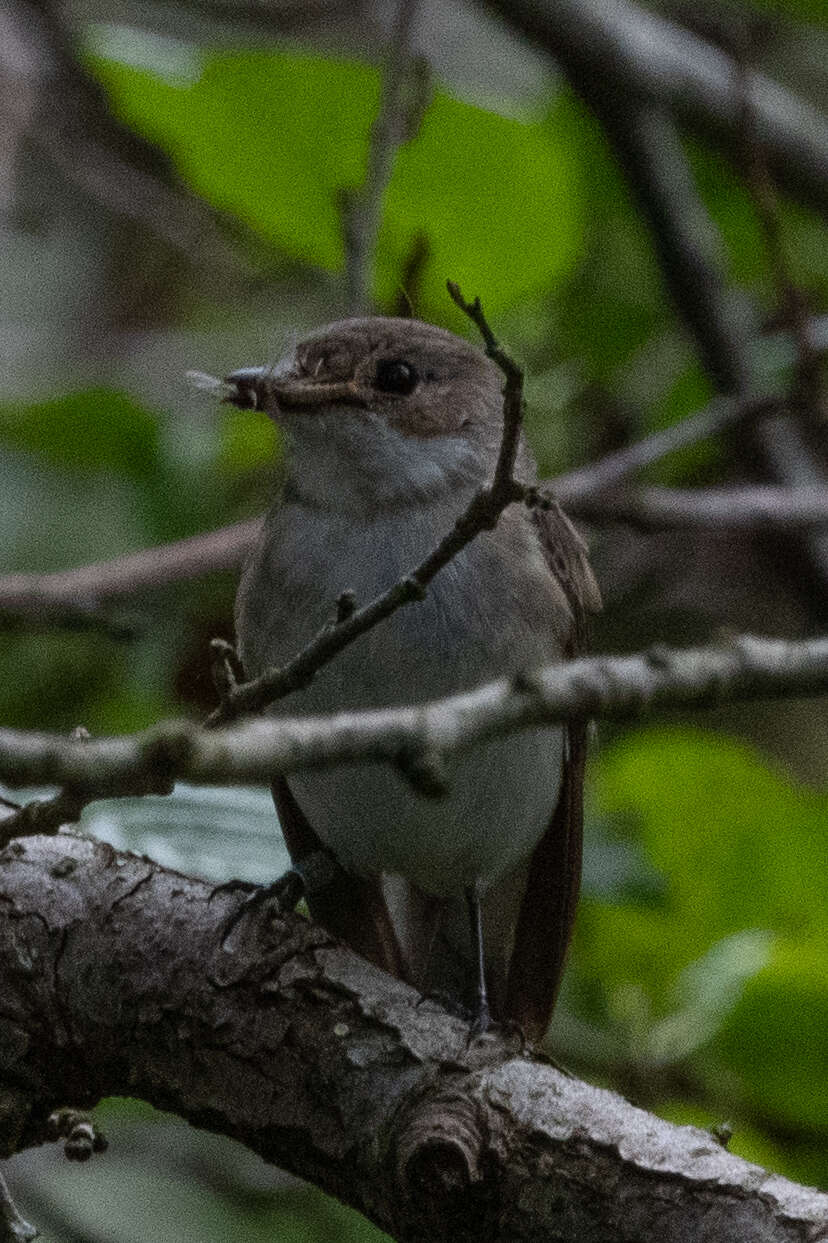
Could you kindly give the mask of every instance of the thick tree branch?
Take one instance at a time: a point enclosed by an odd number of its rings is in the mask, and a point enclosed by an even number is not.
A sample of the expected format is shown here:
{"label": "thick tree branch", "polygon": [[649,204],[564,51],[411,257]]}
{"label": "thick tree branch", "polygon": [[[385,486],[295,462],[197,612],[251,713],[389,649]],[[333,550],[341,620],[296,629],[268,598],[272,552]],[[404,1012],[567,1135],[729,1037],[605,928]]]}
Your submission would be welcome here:
{"label": "thick tree branch", "polygon": [[59,735],[0,729],[0,779],[17,786],[57,783],[72,793],[90,798],[158,789],[167,792],[174,777],[207,784],[266,782],[301,768],[381,761],[395,763],[407,774],[411,755],[449,756],[483,741],[529,726],[576,718],[629,720],[671,711],[760,698],[821,695],[828,692],[828,637],[788,641],[740,636],[717,646],[695,649],[658,648],[633,656],[587,658],[546,666],[513,680],[499,679],[471,690],[419,706],[338,714],[330,717],[260,718],[215,731],[184,721],[167,721],[138,734],[80,741]]}
{"label": "thick tree branch", "polygon": [[761,1170],[728,1153],[706,1131],[669,1124],[521,1052],[514,1034],[495,1034],[470,1043],[467,1025],[353,955],[312,923],[259,910],[242,918],[226,941],[221,933],[240,898],[96,842],[65,835],[16,843],[0,856],[0,967],[4,1058],[0,1079],[0,1148],[9,1152],[43,1140],[51,1111],[68,1098],[89,1106],[105,1095],[135,1094],[196,1124],[240,1140],[272,1162],[310,1180],[355,1207],[399,1240],[508,1241],[559,1239],[563,1243],[660,1243],[665,1238],[703,1243],[814,1243],[828,1232],[828,1197]]}

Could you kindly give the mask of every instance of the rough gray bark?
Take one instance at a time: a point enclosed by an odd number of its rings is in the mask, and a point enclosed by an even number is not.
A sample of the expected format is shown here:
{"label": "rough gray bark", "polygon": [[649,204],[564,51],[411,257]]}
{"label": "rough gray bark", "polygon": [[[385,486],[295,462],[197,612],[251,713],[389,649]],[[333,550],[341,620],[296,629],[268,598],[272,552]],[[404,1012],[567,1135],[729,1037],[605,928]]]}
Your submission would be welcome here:
{"label": "rough gray bark", "polygon": [[224,942],[221,931],[240,898],[93,841],[63,834],[14,842],[0,855],[0,1146],[6,1154],[41,1141],[49,1111],[68,1102],[89,1107],[106,1094],[134,1094],[204,1127],[239,1139],[270,1161],[299,1174],[356,1207],[399,1240],[547,1240],[622,1243],[782,1243],[828,1239],[828,1198],[730,1156],[707,1132],[668,1124],[524,1054],[514,1034],[469,1043],[468,1026],[331,941],[325,932],[297,917],[274,918],[262,910],[244,916]]}

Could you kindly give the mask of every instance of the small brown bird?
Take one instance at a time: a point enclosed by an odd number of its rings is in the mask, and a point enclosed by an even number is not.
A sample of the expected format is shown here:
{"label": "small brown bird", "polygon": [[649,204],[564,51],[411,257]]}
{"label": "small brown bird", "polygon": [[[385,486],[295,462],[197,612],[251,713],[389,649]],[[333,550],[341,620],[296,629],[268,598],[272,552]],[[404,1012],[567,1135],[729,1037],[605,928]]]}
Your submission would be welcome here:
{"label": "small brown bird", "polygon": [[[464,752],[454,762],[446,798],[419,799],[396,770],[382,763],[302,772],[274,783],[274,794],[288,848],[300,874],[323,850],[338,863],[307,889],[308,906],[316,919],[366,957],[418,986],[476,1005],[479,1027],[489,1018],[478,941],[481,924],[491,1013],[517,1021],[532,1039],[542,1036],[552,1011],[573,922],[580,876],[584,728],[530,728]],[[310,335],[276,368],[247,368],[228,377],[237,404],[262,408],[285,435],[286,471],[283,486],[244,572],[236,603],[239,651],[248,677],[289,659],[330,618],[340,594],[350,589],[363,604],[410,571],[450,529],[477,489],[493,477],[502,431],[502,375],[483,353],[447,331],[409,319],[367,318],[336,322]],[[418,703],[572,656],[581,644],[585,613],[601,605],[582,539],[560,511],[510,506],[494,530],[478,536],[434,579],[424,600],[399,610],[340,654],[284,706],[289,713],[316,714]],[[537,468],[521,442],[515,474],[526,483],[534,482]]]}

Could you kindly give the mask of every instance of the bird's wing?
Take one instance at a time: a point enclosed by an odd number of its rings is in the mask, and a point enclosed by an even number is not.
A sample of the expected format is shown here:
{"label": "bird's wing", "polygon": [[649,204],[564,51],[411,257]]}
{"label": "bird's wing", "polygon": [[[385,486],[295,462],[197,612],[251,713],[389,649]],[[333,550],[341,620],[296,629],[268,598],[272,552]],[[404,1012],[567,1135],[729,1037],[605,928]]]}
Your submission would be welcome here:
{"label": "bird's wing", "polygon": [[[335,937],[344,941],[358,953],[385,970],[401,978],[406,978],[406,972],[393,924],[389,915],[379,880],[357,876],[338,869],[332,882],[322,890],[307,895],[307,903],[311,916]],[[293,795],[285,778],[276,778],[271,788],[284,837],[292,861],[297,864],[309,855],[326,849],[312,828]]]}
{"label": "bird's wing", "polygon": [[[548,827],[531,857],[515,932],[514,946],[509,963],[505,1015],[518,1023],[530,1039],[540,1040],[548,1025],[556,999],[573,926],[580,884],[582,846],[583,786],[586,745],[586,721],[571,721],[567,724],[560,796]],[[566,594],[572,614],[571,631],[565,654],[570,659],[578,653],[584,643],[587,614],[601,608],[600,592],[590,566],[585,543],[556,503],[549,509],[532,511],[547,564]]]}
{"label": "bird's wing", "polygon": [[569,603],[572,616],[572,635],[571,648],[566,654],[572,658],[584,644],[587,615],[599,611],[602,606],[600,590],[590,565],[586,543],[557,503],[553,501],[548,508],[536,508],[532,510],[532,516],[548,567],[563,589]]}

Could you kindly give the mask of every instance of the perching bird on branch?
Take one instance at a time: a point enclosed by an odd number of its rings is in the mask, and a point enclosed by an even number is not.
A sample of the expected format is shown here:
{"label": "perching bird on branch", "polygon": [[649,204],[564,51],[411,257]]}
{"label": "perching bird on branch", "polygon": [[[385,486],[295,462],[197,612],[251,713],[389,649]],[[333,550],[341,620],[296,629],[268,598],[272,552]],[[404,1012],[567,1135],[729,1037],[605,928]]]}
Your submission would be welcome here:
{"label": "perching bird on branch", "polygon": [[[573,923],[580,875],[584,727],[527,729],[459,754],[442,798],[415,795],[403,772],[379,763],[298,773],[274,783],[274,793],[289,852],[304,882],[311,915],[357,951],[425,991],[450,995],[473,1008],[479,1029],[490,1017],[516,1020],[532,1038],[540,1038],[551,1015]],[[329,622],[345,592],[362,605],[408,574],[446,536],[478,490],[492,481],[503,436],[503,376],[486,355],[447,331],[413,320],[365,317],[332,324],[307,337],[280,366],[243,369],[227,378],[235,404],[259,408],[275,420],[284,435],[286,463],[283,485],[244,573],[236,601],[240,656],[249,677],[287,661]],[[358,638],[289,698],[289,713],[318,714],[424,702],[501,675],[515,676],[578,651],[586,613],[601,604],[582,541],[561,511],[510,504],[494,528],[476,535],[431,581],[422,600],[399,609]],[[529,486],[535,482],[536,467],[521,436],[513,476]]]}

